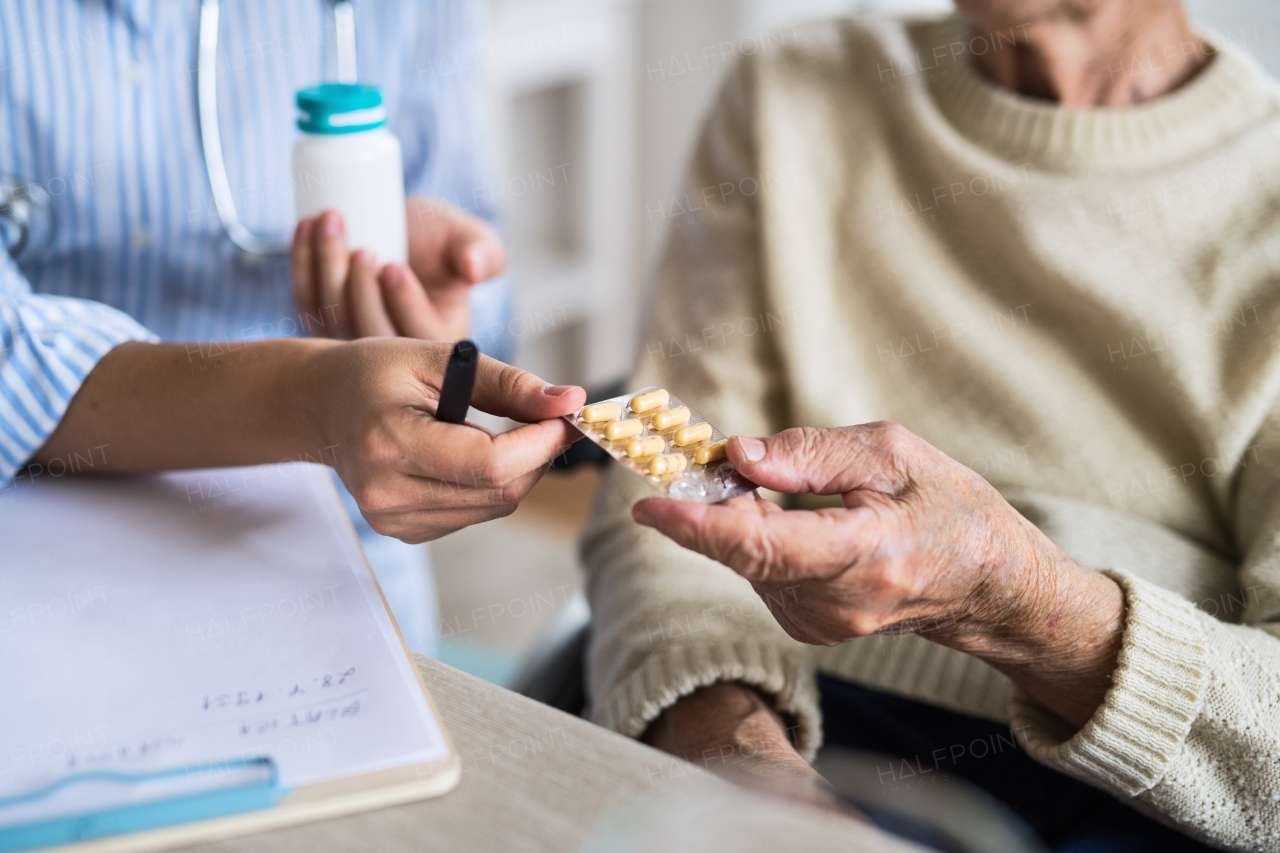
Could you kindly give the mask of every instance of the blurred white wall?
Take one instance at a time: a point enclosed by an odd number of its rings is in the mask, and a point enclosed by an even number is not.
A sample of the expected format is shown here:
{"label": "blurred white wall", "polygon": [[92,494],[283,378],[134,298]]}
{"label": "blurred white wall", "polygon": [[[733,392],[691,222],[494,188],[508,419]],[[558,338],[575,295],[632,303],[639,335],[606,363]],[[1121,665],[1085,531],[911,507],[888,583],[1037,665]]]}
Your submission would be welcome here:
{"label": "blurred white wall", "polygon": [[[517,341],[517,363],[557,381],[596,384],[619,378],[631,367],[642,294],[665,238],[664,207],[679,186],[701,115],[715,94],[722,72],[765,32],[801,20],[859,12],[936,12],[951,9],[950,0],[488,0],[494,22],[489,51],[501,162],[502,188],[510,227],[513,277],[520,307],[510,329]],[[1280,0],[1187,0],[1196,22],[1254,54],[1274,74],[1280,77]]]}

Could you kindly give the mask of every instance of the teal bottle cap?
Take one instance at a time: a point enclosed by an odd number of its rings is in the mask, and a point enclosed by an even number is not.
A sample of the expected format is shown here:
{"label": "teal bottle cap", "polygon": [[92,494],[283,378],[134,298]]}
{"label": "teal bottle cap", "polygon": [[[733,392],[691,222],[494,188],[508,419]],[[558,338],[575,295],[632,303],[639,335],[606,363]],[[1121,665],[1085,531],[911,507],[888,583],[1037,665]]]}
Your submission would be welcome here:
{"label": "teal bottle cap", "polygon": [[361,84],[344,84],[329,83],[299,90],[295,99],[299,112],[297,127],[304,132],[320,134],[344,134],[377,128],[386,124],[386,112],[380,91],[376,86]]}

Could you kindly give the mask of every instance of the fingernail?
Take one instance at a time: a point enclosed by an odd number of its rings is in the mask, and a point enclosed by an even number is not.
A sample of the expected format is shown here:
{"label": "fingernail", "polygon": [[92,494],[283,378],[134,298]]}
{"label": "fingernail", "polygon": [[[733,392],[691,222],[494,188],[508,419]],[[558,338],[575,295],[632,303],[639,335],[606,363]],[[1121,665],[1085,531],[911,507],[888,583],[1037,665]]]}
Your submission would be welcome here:
{"label": "fingernail", "polygon": [[652,518],[647,501],[642,501],[632,506],[632,515],[634,520],[638,523],[645,525],[650,525]]}
{"label": "fingernail", "polygon": [[561,397],[578,386],[564,385],[546,385],[543,390],[544,395],[555,397]]}
{"label": "fingernail", "polygon": [[766,446],[762,441],[756,438],[738,436],[736,440],[742,453],[748,461],[753,463],[758,462],[763,459],[766,453]]}
{"label": "fingernail", "polygon": [[335,237],[340,236],[342,229],[342,223],[340,218],[334,213],[325,213],[322,217],[321,224],[322,232],[325,237]]}
{"label": "fingernail", "polygon": [[483,247],[479,245],[474,245],[465,252],[469,271],[468,277],[473,281],[478,282],[485,280],[488,276],[488,262],[487,255]]}
{"label": "fingernail", "polygon": [[397,266],[389,264],[383,268],[380,275],[380,279],[383,284],[394,289],[403,283],[403,276],[402,272]]}
{"label": "fingernail", "polygon": [[373,266],[376,262],[376,257],[373,252],[369,250],[362,249],[356,251],[352,257],[353,263],[362,267]]}
{"label": "fingernail", "polygon": [[313,220],[305,220],[298,224],[297,237],[298,241],[306,242],[310,240],[312,235],[314,224]]}

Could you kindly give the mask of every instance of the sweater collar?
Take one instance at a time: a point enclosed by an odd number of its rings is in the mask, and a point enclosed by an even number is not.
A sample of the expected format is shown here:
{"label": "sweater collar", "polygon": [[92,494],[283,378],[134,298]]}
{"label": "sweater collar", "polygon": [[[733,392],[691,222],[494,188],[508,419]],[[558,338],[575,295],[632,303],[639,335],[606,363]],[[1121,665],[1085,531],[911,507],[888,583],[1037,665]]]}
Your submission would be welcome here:
{"label": "sweater collar", "polygon": [[1008,91],[985,79],[973,66],[970,52],[1001,44],[993,34],[973,34],[964,18],[954,16],[913,25],[911,35],[918,56],[927,56],[939,45],[964,44],[960,58],[947,66],[948,73],[931,75],[931,86],[937,105],[957,130],[973,141],[999,155],[1056,171],[1103,171],[1143,167],[1156,168],[1194,156],[1236,136],[1280,110],[1277,89],[1249,56],[1219,40],[1206,38],[1206,44],[1215,51],[1212,59],[1196,76],[1175,91],[1142,104],[1124,108],[1066,108]]}

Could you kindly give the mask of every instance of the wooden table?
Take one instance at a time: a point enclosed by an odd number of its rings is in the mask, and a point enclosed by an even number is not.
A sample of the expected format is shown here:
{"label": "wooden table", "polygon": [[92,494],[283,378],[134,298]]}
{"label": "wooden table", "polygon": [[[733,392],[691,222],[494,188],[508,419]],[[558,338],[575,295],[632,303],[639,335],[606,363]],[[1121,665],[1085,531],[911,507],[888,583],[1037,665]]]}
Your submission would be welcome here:
{"label": "wooden table", "polygon": [[[669,813],[666,802],[686,808],[699,788],[736,800],[742,795],[710,774],[649,747],[426,658],[415,656],[464,765],[458,788],[435,799],[184,847],[202,853],[326,853],[330,851],[465,851],[471,853],[522,851],[600,851],[616,848],[599,840],[602,825],[619,826],[617,816],[639,812],[641,826],[651,825],[656,815]],[[716,843],[715,809],[699,817],[680,853],[718,849],[776,851],[919,851],[835,814],[807,808],[787,807],[774,816],[770,803],[747,801],[760,826],[751,827],[749,846],[726,840],[724,848]]]}

